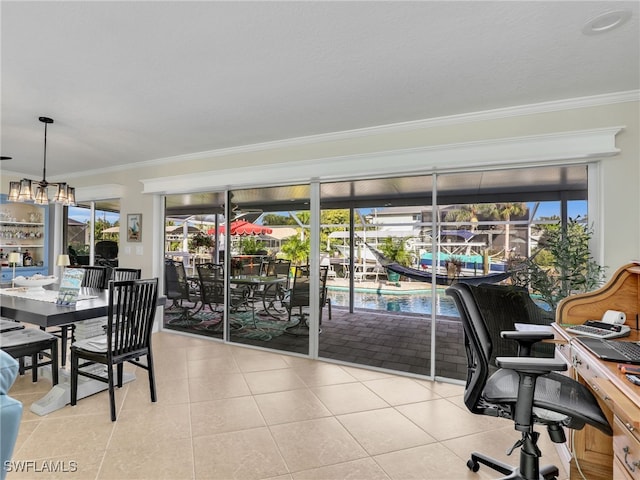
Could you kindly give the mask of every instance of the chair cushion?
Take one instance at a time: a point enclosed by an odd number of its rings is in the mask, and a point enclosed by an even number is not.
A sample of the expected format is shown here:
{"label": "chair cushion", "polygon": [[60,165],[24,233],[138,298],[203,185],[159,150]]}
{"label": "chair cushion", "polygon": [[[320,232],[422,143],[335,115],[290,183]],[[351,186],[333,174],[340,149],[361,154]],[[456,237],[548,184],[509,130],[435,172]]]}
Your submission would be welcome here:
{"label": "chair cushion", "polygon": [[99,353],[103,353],[107,352],[107,338],[105,334],[100,336],[92,337],[74,342],[72,347],[88,351]]}
{"label": "chair cushion", "polygon": [[21,345],[26,345],[31,343],[40,342],[44,340],[50,340],[56,337],[55,336],[37,328],[25,328],[25,329],[9,331],[10,332],[4,332],[0,334],[0,347],[13,347]]}
{"label": "chair cushion", "polygon": [[17,377],[19,369],[19,365],[17,360],[7,353],[1,350],[0,351],[0,395],[6,395]]}

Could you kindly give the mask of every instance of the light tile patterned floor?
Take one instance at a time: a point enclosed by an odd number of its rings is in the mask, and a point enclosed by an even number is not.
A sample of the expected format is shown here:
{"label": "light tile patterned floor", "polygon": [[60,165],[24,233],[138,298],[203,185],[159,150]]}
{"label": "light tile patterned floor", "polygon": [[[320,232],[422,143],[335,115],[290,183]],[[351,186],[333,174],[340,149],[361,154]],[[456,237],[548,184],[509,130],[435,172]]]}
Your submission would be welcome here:
{"label": "light tile patterned floor", "polygon": [[[13,462],[25,461],[30,471],[9,473],[9,479],[173,479],[226,479],[331,480],[485,479],[498,477],[484,466],[476,475],[465,467],[470,450],[478,449],[512,463],[517,461],[517,451],[511,459],[503,453],[519,436],[509,421],[473,415],[463,407],[461,386],[393,375],[224,344],[219,342],[168,333],[154,334],[158,391],[158,403],[150,403],[145,371],[137,371],[138,378],[117,391],[118,421],[110,422],[106,391],[43,417],[31,413],[28,406],[47,392],[51,383],[43,379],[34,385],[28,376],[19,378],[10,393],[26,405]],[[560,464],[554,448],[543,431],[541,443],[545,463]]]}

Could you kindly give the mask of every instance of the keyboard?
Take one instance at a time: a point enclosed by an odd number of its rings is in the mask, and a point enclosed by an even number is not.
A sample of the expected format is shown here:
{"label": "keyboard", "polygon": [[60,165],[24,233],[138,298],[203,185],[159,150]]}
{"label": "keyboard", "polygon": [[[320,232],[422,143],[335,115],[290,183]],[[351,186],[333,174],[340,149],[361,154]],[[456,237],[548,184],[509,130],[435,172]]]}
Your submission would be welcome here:
{"label": "keyboard", "polygon": [[630,328],[624,325],[596,326],[602,322],[588,322],[585,324],[577,325],[567,328],[567,332],[568,332],[578,335],[604,339],[618,338],[630,335]]}

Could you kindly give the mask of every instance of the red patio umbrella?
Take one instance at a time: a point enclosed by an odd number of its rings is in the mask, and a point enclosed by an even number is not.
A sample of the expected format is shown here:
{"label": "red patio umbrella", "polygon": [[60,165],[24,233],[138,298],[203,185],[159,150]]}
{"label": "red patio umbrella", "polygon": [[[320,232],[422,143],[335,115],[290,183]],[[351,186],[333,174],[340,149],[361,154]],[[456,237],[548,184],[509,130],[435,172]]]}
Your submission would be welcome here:
{"label": "red patio umbrella", "polygon": [[[268,234],[272,233],[272,229],[262,226],[254,224],[245,220],[237,220],[230,223],[230,234],[234,236],[246,236],[255,235]],[[224,234],[226,230],[226,226],[224,225],[219,228],[219,233]]]}

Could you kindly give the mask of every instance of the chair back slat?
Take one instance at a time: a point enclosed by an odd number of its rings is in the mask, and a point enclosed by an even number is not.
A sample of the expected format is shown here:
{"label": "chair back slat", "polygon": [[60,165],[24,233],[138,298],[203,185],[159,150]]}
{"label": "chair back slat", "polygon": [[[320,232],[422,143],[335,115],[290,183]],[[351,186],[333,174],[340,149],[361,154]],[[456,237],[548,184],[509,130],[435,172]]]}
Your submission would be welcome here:
{"label": "chair back slat", "polygon": [[131,280],[116,282],[110,281],[107,333],[108,353],[114,357],[131,355],[149,348],[153,323],[155,316],[158,293],[158,279]]}
{"label": "chair back slat", "polygon": [[141,269],[129,268],[117,267],[112,269],[111,280],[115,281],[134,280],[141,278]]}
{"label": "chair back slat", "polygon": [[108,271],[107,267],[99,266],[82,266],[85,272],[83,278],[81,286],[89,288],[105,289],[107,286],[107,275]]}

